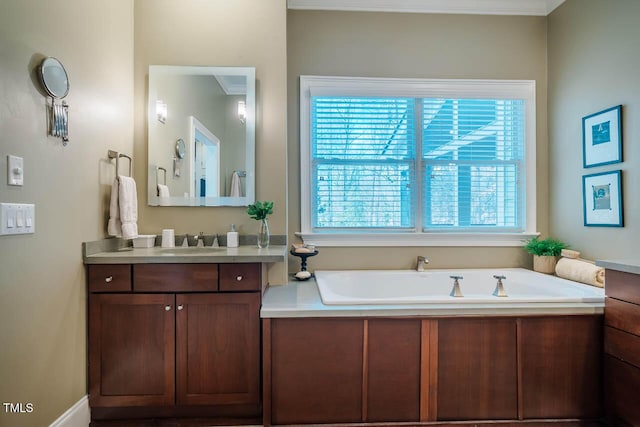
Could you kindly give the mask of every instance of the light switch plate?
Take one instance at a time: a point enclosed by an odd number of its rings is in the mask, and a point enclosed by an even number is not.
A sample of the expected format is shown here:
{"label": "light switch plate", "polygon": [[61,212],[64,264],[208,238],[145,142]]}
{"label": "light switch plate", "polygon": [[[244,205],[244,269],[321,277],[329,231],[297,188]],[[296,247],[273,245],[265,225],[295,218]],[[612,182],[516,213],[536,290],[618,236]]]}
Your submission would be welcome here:
{"label": "light switch plate", "polygon": [[7,181],[8,185],[19,186],[23,186],[24,176],[24,163],[23,158],[18,156],[8,155],[7,158]]}
{"label": "light switch plate", "polygon": [[0,235],[31,234],[35,232],[35,204],[4,203],[0,203]]}

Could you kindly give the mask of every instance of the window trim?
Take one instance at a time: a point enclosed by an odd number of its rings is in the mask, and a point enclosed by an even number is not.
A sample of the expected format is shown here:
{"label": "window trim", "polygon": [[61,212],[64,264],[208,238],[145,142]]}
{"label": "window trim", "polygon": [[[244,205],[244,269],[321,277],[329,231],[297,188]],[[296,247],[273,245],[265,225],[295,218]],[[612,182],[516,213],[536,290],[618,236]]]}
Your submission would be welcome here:
{"label": "window trim", "polygon": [[[320,246],[521,246],[523,242],[538,234],[536,230],[536,121],[535,80],[416,79],[322,76],[300,76],[300,198],[301,232],[294,233],[306,242]],[[526,100],[525,113],[526,126],[525,131],[525,217],[524,232],[508,233],[462,232],[458,233],[416,230],[404,233],[394,232],[379,232],[373,233],[349,231],[341,232],[313,232],[311,206],[311,97],[324,95],[333,96],[429,97],[459,98],[472,97],[514,98]]]}

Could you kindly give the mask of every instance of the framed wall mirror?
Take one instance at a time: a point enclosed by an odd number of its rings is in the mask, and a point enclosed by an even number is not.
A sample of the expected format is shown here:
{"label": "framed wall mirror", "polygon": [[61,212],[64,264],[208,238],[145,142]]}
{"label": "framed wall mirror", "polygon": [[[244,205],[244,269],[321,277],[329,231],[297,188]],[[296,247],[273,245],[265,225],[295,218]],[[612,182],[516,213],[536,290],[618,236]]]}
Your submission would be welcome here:
{"label": "framed wall mirror", "polygon": [[[151,65],[149,69],[148,84],[148,204],[152,206],[245,206],[255,202],[255,67],[173,66]],[[168,172],[165,181],[164,174],[165,168]]]}

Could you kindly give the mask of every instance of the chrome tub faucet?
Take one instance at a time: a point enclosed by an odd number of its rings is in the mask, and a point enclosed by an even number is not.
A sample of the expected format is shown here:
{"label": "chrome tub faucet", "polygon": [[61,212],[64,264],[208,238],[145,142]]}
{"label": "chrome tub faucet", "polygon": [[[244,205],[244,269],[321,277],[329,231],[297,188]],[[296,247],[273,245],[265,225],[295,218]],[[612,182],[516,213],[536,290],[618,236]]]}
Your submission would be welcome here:
{"label": "chrome tub faucet", "polygon": [[425,265],[429,263],[429,259],[423,256],[418,256],[417,259],[417,264],[416,271],[420,272],[424,272],[425,270]]}

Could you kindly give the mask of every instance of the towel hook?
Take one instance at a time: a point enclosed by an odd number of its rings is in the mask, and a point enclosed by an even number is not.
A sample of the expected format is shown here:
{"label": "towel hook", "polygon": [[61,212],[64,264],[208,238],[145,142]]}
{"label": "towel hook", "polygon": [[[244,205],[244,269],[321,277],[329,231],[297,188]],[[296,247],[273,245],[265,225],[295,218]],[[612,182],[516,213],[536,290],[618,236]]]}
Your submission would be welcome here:
{"label": "towel hook", "polygon": [[123,157],[128,159],[129,161],[129,176],[132,177],[132,159],[130,156],[123,154],[119,153],[116,151],[112,150],[108,150],[108,158],[111,159],[116,159],[116,176],[119,176],[119,158]]}

